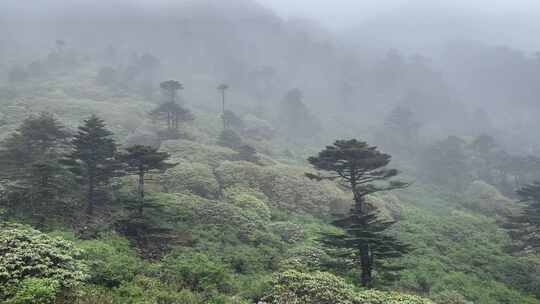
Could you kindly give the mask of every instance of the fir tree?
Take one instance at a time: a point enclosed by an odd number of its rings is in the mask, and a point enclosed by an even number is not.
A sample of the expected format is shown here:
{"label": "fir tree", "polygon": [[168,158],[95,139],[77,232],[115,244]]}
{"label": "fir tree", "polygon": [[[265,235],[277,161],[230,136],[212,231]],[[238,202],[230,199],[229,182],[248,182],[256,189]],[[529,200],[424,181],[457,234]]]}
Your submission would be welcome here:
{"label": "fir tree", "polygon": [[353,194],[354,204],[349,213],[343,218],[332,222],[336,226],[343,229],[343,234],[326,234],[322,242],[326,245],[348,255],[352,255],[353,260],[361,267],[360,281],[363,286],[370,287],[372,283],[372,272],[376,266],[381,270],[400,270],[398,269],[383,269],[383,261],[389,258],[396,258],[408,252],[408,246],[386,233],[387,229],[393,225],[394,221],[380,219],[374,207],[366,206],[365,201],[366,196],[377,192],[407,187],[405,183],[389,180],[398,174],[397,170],[385,168],[391,159],[390,155],[379,152],[375,147],[370,146],[366,143],[354,140],[338,140],[332,146],[328,146],[316,156],[308,159],[315,169],[322,171],[317,174],[306,174],[310,178],[318,180],[338,180],[346,184]]}
{"label": "fir tree", "polygon": [[535,182],[518,190],[517,193],[521,199],[520,201],[523,205],[518,215],[510,216],[505,226],[516,243],[516,249],[520,251],[538,251],[540,248],[540,182]]}
{"label": "fir tree", "polygon": [[117,163],[114,157],[116,153],[117,146],[112,136],[112,132],[107,129],[103,120],[93,114],[89,119],[85,120],[83,125],[79,126],[77,133],[72,141],[73,149],[64,162],[77,178],[80,184],[86,187],[87,199],[87,213],[92,215],[100,188],[107,185],[116,174],[118,168]]}
{"label": "fir tree", "polygon": [[178,90],[182,90],[183,86],[178,81],[172,80],[161,82],[160,86],[165,93],[167,97],[167,101],[159,106],[150,113],[150,117],[151,116],[157,119],[161,119],[166,121],[167,125],[167,130],[169,133],[174,131],[178,131],[180,122],[193,120],[193,116],[191,112],[177,103]]}
{"label": "fir tree", "polygon": [[176,166],[176,164],[165,163],[171,156],[165,152],[158,152],[159,149],[148,146],[136,145],[126,149],[126,152],[119,155],[118,159],[125,164],[128,174],[134,174],[138,176],[138,214],[142,216],[145,203],[145,193],[144,189],[145,181],[145,176],[148,172],[155,171],[163,171],[169,168]]}
{"label": "fir tree", "polygon": [[52,214],[69,189],[70,180],[67,172],[63,170],[59,162],[62,153],[67,147],[68,139],[70,135],[60,123],[49,113],[42,113],[37,116],[31,116],[23,121],[20,127],[3,142],[0,152],[0,164],[1,170],[0,177],[7,189],[9,201],[16,203],[22,203],[29,212],[35,217],[40,216],[40,223],[47,215]]}
{"label": "fir tree", "polygon": [[230,87],[226,84],[222,84],[217,87],[217,88],[221,93],[222,111],[223,128],[226,129],[227,127],[226,119],[225,115],[226,109],[225,104],[226,92],[229,88]]}
{"label": "fir tree", "polygon": [[155,118],[165,120],[167,124],[167,131],[178,131],[180,122],[193,121],[193,114],[189,110],[182,107],[174,102],[167,102],[160,105],[154,110],[149,114]]}
{"label": "fir tree", "polygon": [[170,80],[160,83],[160,87],[165,93],[168,99],[168,102],[172,103],[176,103],[177,102],[178,90],[183,90],[183,85],[177,81],[173,80]]}

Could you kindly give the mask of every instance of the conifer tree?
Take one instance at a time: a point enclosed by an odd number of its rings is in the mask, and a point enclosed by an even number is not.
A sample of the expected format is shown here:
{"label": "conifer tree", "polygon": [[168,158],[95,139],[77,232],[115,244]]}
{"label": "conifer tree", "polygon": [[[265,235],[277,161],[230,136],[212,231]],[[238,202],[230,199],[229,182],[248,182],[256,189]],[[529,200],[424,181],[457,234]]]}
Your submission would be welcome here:
{"label": "conifer tree", "polygon": [[36,116],[31,116],[24,120],[20,127],[3,142],[0,151],[0,177],[7,186],[8,196],[13,202],[22,203],[36,216],[43,217],[54,212],[56,205],[68,191],[69,178],[59,162],[61,155],[67,147],[68,139],[70,135],[58,120],[48,113],[42,113]]}
{"label": "conifer tree", "polygon": [[370,146],[366,143],[353,139],[351,140],[338,140],[332,145],[327,147],[317,155],[308,159],[315,169],[319,170],[319,174],[305,174],[310,178],[318,180],[338,180],[347,185],[353,194],[354,204],[349,213],[343,218],[332,222],[336,226],[343,229],[344,234],[325,234],[323,240],[324,244],[341,252],[352,253],[353,260],[360,266],[361,272],[360,283],[366,287],[370,287],[372,283],[372,272],[376,266],[381,270],[400,270],[398,269],[383,269],[384,260],[398,257],[408,252],[408,246],[385,232],[393,225],[395,221],[380,219],[376,210],[373,206],[366,206],[365,200],[366,196],[378,192],[406,187],[407,183],[389,180],[397,175],[398,171],[394,169],[387,169],[386,165],[390,162],[391,156],[378,151],[376,147]]}
{"label": "conifer tree", "polygon": [[306,105],[303,101],[303,94],[301,90],[297,89],[293,89],[288,92],[280,104],[279,103],[278,115],[277,119],[281,129],[287,136],[290,141],[302,141],[308,138],[313,138],[321,130],[321,126],[318,120],[312,114]]}
{"label": "conifer tree", "polygon": [[150,114],[150,115],[159,119],[165,120],[167,124],[167,131],[178,131],[180,122],[189,121],[193,121],[193,114],[189,110],[182,107],[176,103],[172,102],[167,102],[160,105],[154,110]]}
{"label": "conifer tree", "polygon": [[168,102],[174,103],[177,101],[178,91],[178,90],[182,90],[184,89],[183,85],[179,82],[175,80],[169,80],[160,83],[160,88],[165,92],[168,99]]}
{"label": "conifer tree", "polygon": [[159,149],[148,146],[136,145],[126,149],[126,152],[119,155],[118,159],[126,165],[126,171],[130,174],[134,174],[138,176],[138,214],[142,216],[145,203],[144,199],[145,195],[144,187],[145,183],[145,176],[148,172],[155,171],[163,171],[169,168],[176,166],[176,164],[171,164],[166,162],[171,156],[165,152],[158,152]]}
{"label": "conifer tree", "polygon": [[222,110],[222,115],[223,125],[223,129],[225,129],[227,128],[227,124],[225,115],[226,110],[225,103],[226,92],[229,88],[230,87],[226,84],[222,84],[217,87],[217,90],[221,92]]}
{"label": "conifer tree", "polygon": [[517,193],[520,197],[523,205],[520,213],[509,217],[507,222],[504,226],[508,229],[511,236],[516,242],[517,245],[515,249],[521,251],[538,251],[540,248],[540,182],[535,182],[518,190]]}
{"label": "conifer tree", "polygon": [[167,124],[167,131],[171,132],[174,131],[178,131],[180,122],[185,121],[189,121],[193,120],[193,116],[191,112],[177,103],[178,90],[182,90],[183,88],[182,84],[177,81],[173,80],[169,80],[161,83],[160,86],[165,93],[167,97],[167,101],[159,106],[150,113],[150,116],[159,119],[165,120]]}
{"label": "conifer tree", "polygon": [[79,126],[77,133],[72,141],[72,151],[64,162],[77,178],[79,183],[86,187],[87,214],[92,214],[94,210],[98,194],[103,186],[106,186],[117,173],[118,167],[115,157],[117,146],[112,137],[113,133],[107,129],[104,121],[95,115],[92,115],[89,119],[85,120],[83,125]]}

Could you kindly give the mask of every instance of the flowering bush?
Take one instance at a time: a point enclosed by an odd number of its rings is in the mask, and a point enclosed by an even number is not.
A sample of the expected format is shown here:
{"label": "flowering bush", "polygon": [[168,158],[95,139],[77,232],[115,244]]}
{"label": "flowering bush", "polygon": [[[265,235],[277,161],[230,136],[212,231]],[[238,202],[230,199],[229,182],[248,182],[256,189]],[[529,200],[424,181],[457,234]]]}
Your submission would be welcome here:
{"label": "flowering bush", "polygon": [[289,270],[277,275],[273,282],[273,286],[267,296],[264,298],[262,303],[269,304],[304,304],[308,303],[313,304],[434,304],[429,300],[423,299],[417,296],[409,295],[393,292],[389,293],[375,290],[357,291],[349,284],[342,279],[332,274],[324,272],[305,273],[296,271]]}
{"label": "flowering bush", "polygon": [[79,259],[81,252],[69,242],[60,238],[54,238],[26,226],[13,224],[0,224],[0,299],[5,300],[20,292],[19,288],[29,288],[36,285],[34,281],[28,281],[23,285],[24,280],[33,278],[40,279],[48,279],[57,283],[60,290],[70,290],[86,278],[86,267]]}

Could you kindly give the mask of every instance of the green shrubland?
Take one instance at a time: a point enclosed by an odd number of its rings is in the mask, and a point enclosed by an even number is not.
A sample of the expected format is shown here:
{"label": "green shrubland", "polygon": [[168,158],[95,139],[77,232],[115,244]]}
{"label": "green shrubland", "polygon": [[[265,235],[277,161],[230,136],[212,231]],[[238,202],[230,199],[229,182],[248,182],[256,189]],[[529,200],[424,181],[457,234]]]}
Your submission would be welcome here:
{"label": "green shrubland", "polygon": [[[374,268],[372,289],[358,288],[360,270],[351,255],[337,255],[323,243],[322,235],[344,232],[331,224],[353,206],[353,195],[338,179],[319,181],[307,178],[305,172],[315,173],[304,160],[318,151],[323,144],[308,142],[285,144],[275,123],[252,113],[239,115],[244,121],[237,135],[257,151],[258,161],[239,160],[236,149],[218,144],[222,128],[219,114],[203,109],[193,109],[194,120],[180,123],[178,139],[160,138],[162,127],[147,114],[157,106],[136,93],[97,85],[94,78],[99,68],[91,64],[86,64],[72,73],[45,80],[10,85],[10,91],[0,90],[0,138],[8,138],[29,114],[49,110],[71,132],[93,113],[101,117],[121,151],[130,143],[153,146],[170,155],[171,168],[147,174],[144,213],[134,212],[137,201],[137,179],[119,173],[123,169],[114,167],[100,188],[104,195],[96,195],[92,214],[87,214],[83,187],[86,168],[77,167],[68,177],[71,181],[58,198],[45,201],[38,196],[2,196],[0,203],[0,301],[12,304],[80,303],[85,304],[155,304],[242,304],[255,303],[278,304],[447,304],[540,303],[540,258],[534,254],[513,254],[508,249],[514,244],[499,222],[517,211],[514,200],[484,181],[466,181],[462,191],[420,179],[408,188],[365,196],[366,207],[378,211],[378,218],[396,221],[386,234],[411,246],[410,252],[390,262],[402,270],[392,277]],[[2,194],[6,193],[10,178],[3,175]],[[404,160],[406,167],[415,167],[415,162]],[[309,113],[303,118],[316,125]],[[281,127],[296,128],[290,121]],[[43,208],[53,212],[41,215]],[[105,159],[113,160],[112,152]]]}

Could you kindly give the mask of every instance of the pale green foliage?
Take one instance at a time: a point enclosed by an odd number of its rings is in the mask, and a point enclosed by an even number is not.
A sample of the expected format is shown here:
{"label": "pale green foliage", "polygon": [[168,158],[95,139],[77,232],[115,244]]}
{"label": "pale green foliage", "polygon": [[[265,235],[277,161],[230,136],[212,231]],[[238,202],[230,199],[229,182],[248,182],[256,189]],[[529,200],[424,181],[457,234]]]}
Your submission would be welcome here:
{"label": "pale green foliage", "polygon": [[266,194],[264,191],[264,186],[270,182],[270,176],[265,173],[266,169],[250,162],[242,161],[224,161],[216,170],[216,174],[218,179],[224,188],[228,188],[234,186],[241,186],[256,189]]}
{"label": "pale green foliage", "polygon": [[200,163],[204,163],[211,167],[216,167],[224,161],[231,159],[235,156],[236,152],[230,149],[216,146],[211,146],[186,140],[169,140],[163,142],[161,148],[162,152],[167,152],[171,154],[173,158],[180,157],[189,162]]}
{"label": "pale green foliage", "polygon": [[63,289],[71,289],[77,285],[86,278],[85,272],[86,268],[79,259],[81,251],[73,246],[72,243],[60,238],[54,238],[35,230],[25,226],[12,224],[1,224],[0,230],[0,299],[8,297],[16,293],[17,289],[24,280],[30,278],[45,278],[50,279],[59,283]]}
{"label": "pale green foliage", "polygon": [[316,247],[309,246],[305,247],[301,246],[293,249],[288,252],[288,257],[280,262],[280,269],[286,270],[288,269],[292,269],[300,271],[307,271],[320,270],[322,262],[327,256],[323,249]]}
{"label": "pale green foliage", "polygon": [[322,214],[329,213],[337,204],[341,203],[340,193],[329,187],[322,186],[311,180],[301,175],[282,175],[277,173],[281,171],[281,168],[275,168],[273,182],[269,184],[268,194],[272,201],[276,207],[299,212],[307,212],[313,214]]}
{"label": "pale green foliage", "polygon": [[273,286],[269,294],[263,299],[264,303],[271,304],[379,304],[434,304],[430,301],[416,296],[392,292],[390,293],[372,290],[362,291],[357,291],[349,284],[342,279],[329,273],[321,272],[306,273],[290,270],[277,275],[273,282]]}
{"label": "pale green foliage", "polygon": [[433,304],[433,302],[429,300],[418,297],[417,296],[394,292],[384,292],[373,290],[369,290],[360,292],[355,295],[354,303],[357,304]]}
{"label": "pale green foliage", "polygon": [[256,189],[266,195],[269,199],[269,206],[297,212],[305,212],[313,214],[319,214],[326,213],[338,206],[347,204],[347,196],[334,185],[327,183],[320,184],[305,177],[302,172],[293,168],[285,166],[271,166],[263,167],[247,162],[240,161],[238,162],[224,162],[221,166],[216,169],[216,175],[225,188],[233,186],[241,186]]}
{"label": "pale green foliage", "polygon": [[230,199],[232,197],[236,195],[242,194],[246,194],[252,196],[265,203],[266,204],[268,203],[269,199],[265,194],[254,188],[250,188],[245,186],[239,185],[233,185],[235,186],[231,186],[224,189],[224,196],[226,199]]}
{"label": "pale green foliage", "polygon": [[308,273],[304,273],[296,271],[286,271],[277,275],[273,282],[273,286],[268,295],[263,299],[264,303],[273,304],[304,304],[308,303],[319,304],[353,304],[355,295],[353,288],[342,279],[335,276],[329,273],[322,272]]}
{"label": "pale green foliage", "polygon": [[215,202],[209,202],[208,204],[204,204],[197,206],[196,213],[200,223],[221,229],[223,231],[233,231],[240,239],[248,241],[255,241],[260,237],[259,232],[264,228],[265,220],[260,215],[255,213],[248,209],[246,210],[230,204]]}
{"label": "pale green foliage", "polygon": [[482,181],[476,181],[471,183],[465,192],[463,204],[466,207],[474,211],[487,215],[492,215],[507,216],[512,213],[512,206],[514,202],[500,193],[496,188]]}
{"label": "pale green foliage", "polygon": [[[269,208],[265,202],[259,198],[259,195],[241,191],[241,188],[230,188],[225,191],[225,196],[228,201],[233,205],[242,209],[244,213],[249,212],[253,214],[253,216],[258,216],[261,220],[265,221],[269,221],[271,216],[271,212]],[[264,194],[261,195],[264,196]]]}
{"label": "pale green foliage", "polygon": [[220,236],[214,234],[213,237],[229,237],[234,236],[245,241],[255,241],[262,237],[268,217],[265,218],[248,208],[243,209],[230,203],[209,200],[189,193],[180,193],[172,195],[158,194],[160,195],[155,197],[174,213],[178,223],[182,227],[186,227],[199,233],[219,233]]}
{"label": "pale green foliage", "polygon": [[196,163],[184,161],[177,161],[173,159],[171,162],[178,163],[178,165],[166,171],[166,173],[161,176],[162,184],[167,192],[172,193],[177,193],[189,191],[197,195],[208,198],[216,198],[219,193],[219,185],[208,165],[200,163]]}

